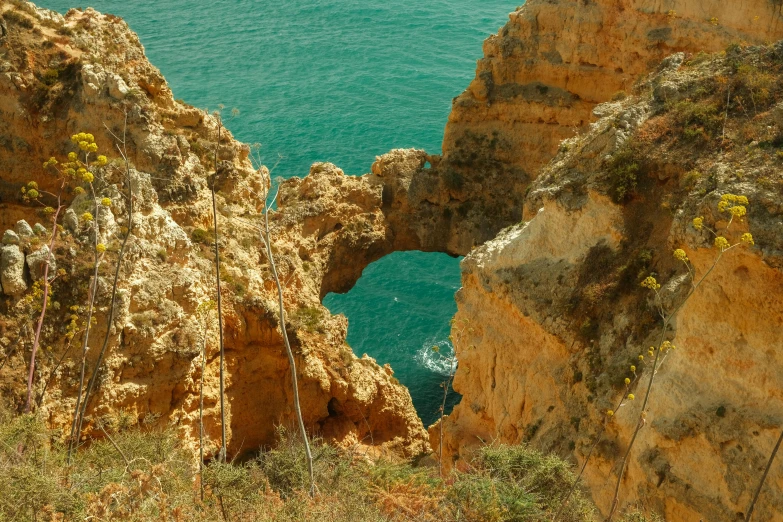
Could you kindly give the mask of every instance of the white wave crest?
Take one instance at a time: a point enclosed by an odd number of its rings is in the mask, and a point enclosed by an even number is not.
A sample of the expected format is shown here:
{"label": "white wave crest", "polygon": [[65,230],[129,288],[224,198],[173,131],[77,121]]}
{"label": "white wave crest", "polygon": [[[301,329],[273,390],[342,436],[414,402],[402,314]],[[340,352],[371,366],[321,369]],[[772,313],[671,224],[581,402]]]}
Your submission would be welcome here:
{"label": "white wave crest", "polygon": [[[420,365],[432,372],[446,377],[450,375],[456,370],[457,362],[454,358],[454,352],[452,344],[447,340],[428,339],[417,352],[414,358]],[[432,349],[437,346],[437,350]]]}

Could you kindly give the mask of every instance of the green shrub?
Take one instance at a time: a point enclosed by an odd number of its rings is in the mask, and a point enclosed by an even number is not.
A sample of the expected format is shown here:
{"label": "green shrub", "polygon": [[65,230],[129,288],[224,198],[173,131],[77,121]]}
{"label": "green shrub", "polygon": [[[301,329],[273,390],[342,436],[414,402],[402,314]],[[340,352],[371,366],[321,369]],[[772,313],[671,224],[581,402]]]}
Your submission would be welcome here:
{"label": "green shrub", "polygon": [[[448,498],[466,513],[467,519],[516,522],[550,519],[547,513],[555,513],[575,480],[568,464],[554,455],[546,455],[525,445],[514,446],[494,445],[481,448],[473,464],[476,471],[469,475],[462,475],[449,492]],[[577,491],[572,497],[560,520],[565,521],[588,521],[596,519],[593,506]]]}
{"label": "green shrub", "polygon": [[614,156],[608,168],[610,179],[610,188],[612,199],[617,203],[623,203],[630,200],[637,186],[640,169],[640,163],[637,157],[633,144],[628,144]]}
{"label": "green shrub", "polygon": [[[93,439],[76,451],[70,467],[66,462],[66,448],[58,442],[60,434],[49,431],[36,415],[18,416],[0,412],[0,520],[132,520],[141,522],[163,520],[213,521],[218,520],[257,520],[261,522],[319,520],[334,522],[386,522],[409,520],[536,522],[550,519],[575,480],[568,464],[555,456],[547,456],[526,446],[489,446],[481,449],[467,472],[456,472],[446,480],[440,479],[435,468],[381,459],[371,463],[357,447],[342,450],[315,439],[312,444],[318,493],[314,500],[308,496],[309,482],[302,444],[294,431],[277,427],[277,444],[242,463],[208,462],[203,472],[204,500],[200,501],[199,474],[190,449],[183,446],[174,427],[163,430],[139,425],[135,417],[122,413],[101,420],[104,428],[93,428]],[[594,522],[594,510],[577,489],[560,521]]]}
{"label": "green shrub", "polygon": [[210,244],[214,243],[214,232],[201,228],[195,228],[191,233],[191,238],[193,242],[197,243],[206,244]]}
{"label": "green shrub", "polygon": [[325,332],[325,327],[323,323],[323,313],[321,308],[316,306],[317,307],[303,307],[296,310],[291,318],[292,324],[311,333],[321,333]]}

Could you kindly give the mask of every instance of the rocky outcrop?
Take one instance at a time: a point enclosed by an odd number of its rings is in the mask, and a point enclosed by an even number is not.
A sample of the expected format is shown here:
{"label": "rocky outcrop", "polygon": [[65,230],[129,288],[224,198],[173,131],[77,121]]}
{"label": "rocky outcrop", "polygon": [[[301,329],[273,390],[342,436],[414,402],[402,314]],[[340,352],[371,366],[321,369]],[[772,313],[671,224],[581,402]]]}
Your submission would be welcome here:
{"label": "rocky outcrop", "polygon": [[458,242],[464,255],[472,246],[493,238],[501,228],[520,221],[527,187],[554,155],[561,141],[583,131],[594,118],[592,111],[597,104],[631,93],[635,82],[671,54],[680,51],[691,53],[723,51],[730,43],[763,43],[783,38],[783,23],[779,2],[767,0],[736,2],[669,0],[664,1],[638,0],[530,0],[510,14],[508,24],[484,42],[484,57],[478,61],[476,76],[468,88],[453,101],[438,165],[439,176],[452,202],[444,206],[463,218],[455,220],[452,233],[473,238]]}
{"label": "rocky outcrop", "polygon": [[[33,201],[24,200],[21,187],[35,180],[41,193],[62,194],[64,207],[55,237],[54,261],[61,272],[54,281],[34,382],[36,403],[54,429],[68,431],[79,379],[80,345],[95,250],[95,233],[84,212],[93,213],[106,248],[97,283],[97,321],[91,332],[87,371],[93,368],[108,330],[108,349],[88,411],[89,425],[84,436],[102,436],[93,426],[98,419],[113,423],[119,418],[178,426],[185,441],[197,441],[202,341],[207,337],[204,403],[209,455],[217,449],[220,435],[217,328],[199,312],[215,297],[210,183],[218,190],[226,356],[226,384],[229,454],[238,455],[275,443],[275,426],[293,423],[292,392],[269,265],[260,250],[258,196],[270,185],[267,169],[255,169],[248,159],[250,149],[222,129],[216,167],[213,162],[219,119],[174,100],[164,78],[147,60],[138,39],[121,19],[91,10],[71,10],[65,17],[18,1],[0,6],[7,33],[0,43],[0,170],[2,174],[0,224],[17,239],[3,247],[1,274],[4,293],[11,296],[0,311],[0,381],[5,399],[19,406],[23,400],[31,326],[37,314],[35,300],[21,297],[48,257],[52,217]],[[361,189],[333,201],[334,218],[347,226],[339,241],[310,235],[320,218],[313,217],[297,227],[282,226],[293,215],[307,217],[308,209],[291,210],[283,200],[273,220],[277,263],[285,283],[288,329],[297,358],[302,408],[308,430],[342,444],[362,444],[410,457],[427,450],[426,434],[413,408],[408,391],[384,368],[368,357],[357,358],[345,342],[347,322],[343,316],[333,316],[319,302],[324,289],[344,287],[356,274],[342,274],[338,258],[355,242],[366,242],[362,212],[377,211],[381,192]],[[62,161],[74,148],[69,138],[77,132],[90,132],[109,163],[95,172],[112,206],[96,210],[91,196],[73,190],[78,183],[71,183],[61,192],[61,179],[40,167],[52,155]],[[117,148],[127,148],[134,204],[133,227],[121,273],[114,323],[107,324],[111,283],[120,241],[128,229],[125,171]],[[44,223],[33,236],[17,220]],[[72,343],[66,335],[72,319],[78,330]],[[304,184],[318,185],[320,179],[316,172]],[[50,206],[55,201],[46,195],[40,200]]]}
{"label": "rocky outcrop", "polygon": [[[740,193],[750,198],[748,221],[734,225],[756,237],[756,246],[728,251],[665,335],[681,348],[668,356],[623,484],[622,507],[634,503],[674,520],[730,520],[745,509],[783,415],[780,333],[768,325],[783,316],[781,265],[781,179],[776,165],[781,134],[781,48],[729,49],[722,59],[694,53],[722,49],[734,41],[758,42],[780,36],[779,2],[578,2],[530,0],[486,46],[475,81],[454,103],[441,157],[400,149],[378,157],[367,176],[351,177],[332,164],[315,164],[306,178],[284,181],[271,223],[299,371],[304,417],[311,430],[342,444],[370,444],[408,457],[426,450],[425,434],[405,389],[370,357],[357,358],[345,343],[347,321],[319,304],[325,293],[349,290],[369,263],[392,251],[413,249],[466,255],[454,334],[460,363],[454,386],[464,398],[444,424],[445,454],[459,465],[481,441],[526,442],[582,461],[612,406],[626,391],[622,383],[636,359],[661,334],[651,301],[638,285],[652,271],[664,284],[665,300],[683,291],[682,266],[671,257],[672,248],[684,248],[697,272],[704,273],[715,255],[709,235],[688,225],[699,214],[713,227],[726,221],[715,205],[724,192]],[[248,148],[224,131],[218,144],[218,118],[175,101],[160,73],[148,63],[137,39],[121,20],[88,9],[63,16],[16,4],[0,6],[6,25],[0,40],[0,97],[2,230],[20,221],[50,223],[20,196],[20,188],[34,177],[42,190],[58,192],[57,179],[45,176],[38,161],[70,152],[70,134],[90,130],[104,152],[126,138],[135,211],[114,324],[106,324],[110,276],[99,273],[97,320],[87,366],[94,366],[99,341],[109,331],[109,350],[89,412],[91,420],[125,418],[178,425],[187,440],[196,439],[201,343],[206,330],[205,425],[213,449],[220,433],[215,329],[198,312],[213,295],[210,185],[217,188],[224,292],[230,453],[237,455],[274,442],[274,425],[292,422],[290,387],[268,264],[258,246],[259,196],[270,184],[268,172],[250,165]],[[69,319],[83,320],[93,250],[90,229],[81,218],[90,199],[65,191],[63,220],[53,255],[65,275],[56,279],[37,377],[37,401],[53,427],[67,429],[77,384],[79,358],[64,336]],[[0,385],[11,402],[22,402],[25,342],[34,306],[20,296],[32,281],[24,256],[41,250],[40,239],[15,232],[2,248],[2,290],[13,297],[0,308]],[[618,409],[584,476],[600,509],[608,509],[618,458],[627,446],[640,402]],[[109,164],[103,174],[116,204],[95,216],[110,239],[126,230],[123,171]],[[758,518],[779,521],[781,483],[773,475]],[[678,50],[633,96],[598,106]],[[590,131],[557,145],[577,129]],[[439,426],[430,431],[437,446]]]}
{"label": "rocky outcrop", "polygon": [[[658,375],[621,489],[621,507],[636,505],[678,521],[734,520],[746,510],[783,424],[783,357],[780,324],[783,313],[783,187],[777,150],[768,146],[783,134],[776,117],[783,45],[746,49],[734,48],[723,57],[701,57],[684,62],[684,55],[673,55],[652,78],[642,84],[640,97],[597,106],[595,113],[602,118],[586,134],[563,142],[556,157],[546,166],[526,197],[524,221],[508,228],[465,258],[454,333],[459,364],[453,387],[464,397],[445,422],[445,451],[459,465],[481,441],[525,442],[584,462],[604,422],[610,422],[585,471],[585,479],[599,508],[608,513],[619,466],[637,422],[650,370],[649,346],[658,347],[662,325],[656,306],[670,307],[689,287],[686,267],[672,256],[674,249],[683,248],[699,281],[719,256],[710,233],[691,224],[696,216],[713,229],[727,226],[728,214],[717,209],[723,194],[744,194],[749,201],[747,218],[736,218],[728,238],[740,245],[724,253],[664,334],[678,348],[668,354]],[[783,520],[783,488],[779,464],[771,475],[755,515],[764,520]],[[639,283],[652,273],[662,285],[658,302]],[[637,395],[607,420],[607,414],[627,392]],[[626,390],[624,378],[635,379],[629,366],[636,366],[640,380]],[[742,246],[740,236],[749,231],[756,246]],[[433,445],[438,443],[440,426],[430,428]],[[763,96],[757,82],[761,79],[770,87]],[[742,106],[755,95],[756,106]]]}

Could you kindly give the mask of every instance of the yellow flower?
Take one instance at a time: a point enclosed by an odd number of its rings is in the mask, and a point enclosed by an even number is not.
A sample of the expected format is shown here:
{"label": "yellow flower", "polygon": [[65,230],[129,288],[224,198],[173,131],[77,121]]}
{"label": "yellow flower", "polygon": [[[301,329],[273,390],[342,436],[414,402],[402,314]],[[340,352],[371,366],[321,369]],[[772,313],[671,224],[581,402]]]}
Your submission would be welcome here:
{"label": "yellow flower", "polygon": [[649,356],[653,356],[654,354],[654,350],[651,348],[652,349],[648,350],[648,354]]}
{"label": "yellow flower", "polygon": [[634,394],[628,394],[627,398],[632,401],[636,398],[635,397]]}
{"label": "yellow flower", "polygon": [[80,141],[78,144],[79,148],[84,151],[87,151],[89,147],[90,144],[86,141]]}
{"label": "yellow flower", "polygon": [[102,206],[106,207],[110,207],[112,205],[112,201],[110,198],[106,197],[103,197],[101,201]]}
{"label": "yellow flower", "polygon": [[748,205],[749,203],[749,201],[747,197],[745,196],[737,196],[736,202],[741,205]]}
{"label": "yellow flower", "polygon": [[625,378],[624,381],[626,385],[629,385],[631,382],[632,381],[628,378]]}
{"label": "yellow flower", "polygon": [[730,207],[731,203],[730,201],[723,199],[718,203],[718,209],[721,213],[725,211]]}
{"label": "yellow flower", "polygon": [[753,237],[751,233],[744,233],[741,237],[741,242],[747,245],[755,245]]}
{"label": "yellow flower", "polygon": [[96,251],[100,253],[104,253],[105,252],[107,248],[105,244],[101,243],[100,243],[96,245]]}
{"label": "yellow flower", "polygon": [[638,358],[640,361],[644,361],[644,356],[640,354],[638,357]]}
{"label": "yellow flower", "polygon": [[94,137],[92,134],[88,133],[87,132],[84,136],[86,142],[93,143],[94,141]]}
{"label": "yellow flower", "polygon": [[648,276],[641,284],[641,286],[650,289],[654,291],[660,289],[660,284],[658,284],[656,279],[652,276]]}
{"label": "yellow flower", "polygon": [[94,153],[98,151],[98,147],[97,144],[93,143],[90,143],[87,148],[88,151]]}
{"label": "yellow flower", "polygon": [[697,230],[701,230],[703,226],[704,218],[702,217],[696,217],[698,218],[694,218],[692,223],[694,228]]}
{"label": "yellow flower", "polygon": [[634,373],[636,372],[636,366],[632,365],[630,367],[631,372]]}
{"label": "yellow flower", "polygon": [[674,347],[670,341],[664,341],[661,346],[661,350],[663,350],[665,351],[673,348]]}
{"label": "yellow flower", "polygon": [[614,411],[610,409],[611,410],[607,410],[606,414],[608,417],[612,417],[614,415]]}
{"label": "yellow flower", "polygon": [[55,211],[54,207],[48,206],[44,208],[44,212],[47,214],[53,214]]}
{"label": "yellow flower", "polygon": [[76,171],[72,168],[68,168],[63,172],[67,175],[71,177],[74,177],[76,173]]}
{"label": "yellow flower", "polygon": [[104,155],[99,155],[96,159],[95,164],[98,166],[102,166],[106,165],[108,161],[106,156]]}
{"label": "yellow flower", "polygon": [[40,195],[37,190],[33,189],[31,189],[27,191],[27,197],[29,197],[31,199],[37,199],[39,196]]}
{"label": "yellow flower", "polygon": [[687,262],[688,258],[686,252],[682,249],[676,249],[673,254],[675,259],[676,259],[683,262]]}
{"label": "yellow flower", "polygon": [[38,185],[37,182],[33,181],[31,181],[27,183],[27,188],[34,189],[38,189]]}
{"label": "yellow flower", "polygon": [[69,152],[68,155],[68,160],[72,162],[77,160],[77,154],[74,152]]}
{"label": "yellow flower", "polygon": [[728,241],[725,237],[721,236],[717,236],[719,237],[716,237],[714,243],[717,248],[721,251],[723,251],[730,247],[730,245]]}
{"label": "yellow flower", "polygon": [[729,213],[734,217],[741,217],[745,215],[746,215],[746,207],[739,205],[735,206],[733,206],[728,209]]}
{"label": "yellow flower", "polygon": [[76,195],[80,195],[85,193],[85,190],[81,187],[75,187],[73,191],[74,194]]}
{"label": "yellow flower", "polygon": [[93,216],[90,212],[86,212],[81,215],[82,219],[87,222],[91,222],[93,220]]}
{"label": "yellow flower", "polygon": [[90,183],[91,183],[94,181],[94,177],[92,173],[89,172],[85,172],[82,176],[83,181]]}

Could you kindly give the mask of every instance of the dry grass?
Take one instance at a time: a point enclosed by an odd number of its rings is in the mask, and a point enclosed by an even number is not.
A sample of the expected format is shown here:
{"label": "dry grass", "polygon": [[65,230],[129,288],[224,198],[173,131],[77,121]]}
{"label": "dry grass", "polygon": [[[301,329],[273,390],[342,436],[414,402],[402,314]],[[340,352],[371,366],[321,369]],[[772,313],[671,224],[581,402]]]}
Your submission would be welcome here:
{"label": "dry grass", "polygon": [[[111,439],[96,440],[80,449],[71,465],[66,465],[65,447],[53,438],[41,419],[33,415],[17,416],[0,412],[0,520],[23,521],[106,520],[141,521],[309,521],[313,520],[378,522],[385,521],[548,521],[574,479],[568,465],[557,457],[544,455],[525,446],[489,446],[480,451],[470,470],[440,480],[434,468],[416,467],[408,463],[370,462],[317,441],[313,446],[318,493],[314,499],[308,497],[308,476],[301,445],[280,428],[278,446],[245,463],[209,464],[204,475],[205,501],[199,500],[199,478],[193,457],[180,446],[173,431],[150,431],[140,427],[109,431]],[[596,520],[593,506],[580,493],[574,496],[563,520],[576,522]]]}

